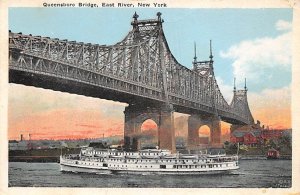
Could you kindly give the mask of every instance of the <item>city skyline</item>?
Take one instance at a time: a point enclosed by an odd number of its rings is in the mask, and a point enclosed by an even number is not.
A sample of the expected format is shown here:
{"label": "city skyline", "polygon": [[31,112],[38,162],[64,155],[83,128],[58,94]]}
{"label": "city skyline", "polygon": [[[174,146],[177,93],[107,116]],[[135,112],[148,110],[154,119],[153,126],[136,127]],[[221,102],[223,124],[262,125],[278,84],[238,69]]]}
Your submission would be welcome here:
{"label": "city skyline", "polygon": [[[103,44],[113,44],[121,40],[131,28],[130,24],[132,15],[136,10],[141,19],[154,19],[157,11],[163,12],[162,16],[165,21],[163,25],[165,34],[172,53],[180,63],[191,69],[192,62],[194,41],[197,43],[197,56],[199,60],[208,59],[209,51],[209,39],[213,40],[214,69],[220,89],[226,100],[230,103],[233,93],[233,78],[238,76],[237,81],[238,88],[243,88],[243,79],[247,76],[248,96],[250,108],[255,119],[272,128],[291,128],[290,102],[291,68],[291,31],[292,13],[291,9],[258,9],[244,10],[224,9],[220,10],[210,9],[125,9],[110,9],[82,10],[63,9],[9,8],[9,27],[11,31],[56,38]],[[20,134],[21,129],[27,129],[31,134],[49,137],[61,136],[76,137],[102,134],[101,129],[108,135],[121,134],[124,126],[123,112],[126,104],[93,98],[13,84],[9,84],[9,126],[8,137],[12,138]],[[80,28],[73,22],[80,17],[84,18]],[[229,125],[222,125],[223,132],[228,131]],[[30,22],[25,26],[21,25],[25,20]],[[187,28],[177,28],[183,25]],[[227,22],[221,25],[220,21]],[[42,13],[43,17],[37,17]]]}

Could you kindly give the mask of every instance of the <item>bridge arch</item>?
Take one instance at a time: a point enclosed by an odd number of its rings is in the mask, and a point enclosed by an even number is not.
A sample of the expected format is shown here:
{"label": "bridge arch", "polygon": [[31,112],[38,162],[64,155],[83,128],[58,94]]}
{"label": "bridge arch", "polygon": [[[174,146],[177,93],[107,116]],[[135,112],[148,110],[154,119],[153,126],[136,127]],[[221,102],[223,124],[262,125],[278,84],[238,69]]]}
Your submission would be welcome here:
{"label": "bridge arch", "polygon": [[152,119],[148,119],[144,121],[141,126],[141,134],[139,144],[140,144],[140,148],[149,147],[156,147],[158,144],[158,127],[157,123],[153,120]]}
{"label": "bridge arch", "polygon": [[141,127],[141,131],[146,131],[150,129],[158,129],[158,127],[157,122],[156,122],[152,119],[148,118],[150,119],[146,119],[142,124]]}
{"label": "bridge arch", "polygon": [[156,124],[157,127],[159,123],[159,118],[158,113],[154,112],[156,113],[144,112],[146,113],[142,113],[137,116],[136,115],[135,121],[136,119],[137,126],[139,130],[142,130],[142,127],[146,121],[146,125],[148,121],[148,123],[152,123],[152,122]]}
{"label": "bridge arch", "polygon": [[208,146],[210,144],[211,140],[211,134],[212,136],[211,127],[209,125],[205,124],[206,125],[201,125],[198,130],[198,146],[203,147]]}
{"label": "bridge arch", "polygon": [[198,149],[198,146],[200,142],[199,135],[199,131],[203,128],[209,129],[209,146],[216,147],[220,147],[221,133],[220,118],[213,116],[215,115],[207,116],[195,115],[191,115],[188,120],[188,148],[191,149]]}
{"label": "bridge arch", "polygon": [[125,114],[125,128],[124,126],[125,147],[129,147],[130,149],[137,150],[141,149],[142,139],[144,135],[143,134],[142,130],[144,123],[148,121],[152,121],[156,126],[157,127],[159,123],[159,114],[156,110],[152,109],[151,110],[137,109],[138,108],[132,106],[133,107],[126,107],[126,108],[124,112]]}

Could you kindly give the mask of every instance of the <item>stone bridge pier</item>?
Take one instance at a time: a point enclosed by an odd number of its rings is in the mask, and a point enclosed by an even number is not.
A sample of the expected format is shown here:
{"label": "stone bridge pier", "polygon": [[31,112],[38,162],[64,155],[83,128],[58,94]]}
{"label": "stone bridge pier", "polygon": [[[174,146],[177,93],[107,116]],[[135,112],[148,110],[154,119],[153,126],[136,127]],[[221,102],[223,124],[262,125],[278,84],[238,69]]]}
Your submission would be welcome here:
{"label": "stone bridge pier", "polygon": [[139,139],[141,136],[141,127],[144,122],[149,119],[153,120],[157,124],[158,128],[158,144],[161,149],[168,149],[173,152],[176,152],[175,143],[174,116],[174,110],[172,105],[163,104],[159,106],[147,106],[140,104],[131,104],[125,108],[124,115],[125,113],[124,134],[124,139],[125,149],[140,150],[140,143]]}
{"label": "stone bridge pier", "polygon": [[198,132],[200,127],[206,125],[209,127],[210,131],[210,146],[213,147],[217,148],[222,147],[221,140],[221,121],[219,117],[215,116],[205,116],[195,115],[196,114],[189,116],[188,121],[188,148],[191,149],[197,148],[197,147],[199,143],[199,132]]}

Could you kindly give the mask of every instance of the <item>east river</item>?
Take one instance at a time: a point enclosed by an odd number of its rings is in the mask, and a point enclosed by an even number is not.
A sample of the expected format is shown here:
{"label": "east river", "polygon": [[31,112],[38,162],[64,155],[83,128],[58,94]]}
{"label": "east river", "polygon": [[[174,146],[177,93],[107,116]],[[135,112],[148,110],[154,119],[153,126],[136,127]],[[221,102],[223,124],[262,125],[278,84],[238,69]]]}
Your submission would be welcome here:
{"label": "east river", "polygon": [[153,175],[105,174],[107,175],[90,174],[66,173],[60,172],[60,167],[58,163],[40,163],[10,162],[9,165],[9,187],[86,187],[109,188],[126,188],[131,187],[140,188],[154,188],[158,187],[163,188],[233,188],[267,188],[271,187],[276,188],[286,188],[291,187],[292,169],[292,160],[241,160],[239,165],[240,169],[224,175],[185,175]]}

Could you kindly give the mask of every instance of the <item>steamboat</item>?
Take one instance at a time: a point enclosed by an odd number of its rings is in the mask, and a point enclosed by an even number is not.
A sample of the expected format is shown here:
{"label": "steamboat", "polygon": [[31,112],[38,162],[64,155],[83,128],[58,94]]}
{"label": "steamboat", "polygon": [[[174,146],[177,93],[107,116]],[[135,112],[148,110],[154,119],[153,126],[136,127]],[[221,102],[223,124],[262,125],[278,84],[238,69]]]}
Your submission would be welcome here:
{"label": "steamboat", "polygon": [[81,149],[80,154],[76,154],[60,155],[60,163],[61,171],[66,172],[86,172],[102,174],[120,173],[137,174],[216,174],[225,173],[239,168],[238,163],[238,156],[236,155],[229,156],[224,154],[213,155],[209,154],[182,154],[178,153],[174,154],[167,150],[161,149],[146,149],[135,152],[121,151],[114,149],[98,149],[91,147],[86,147]]}

